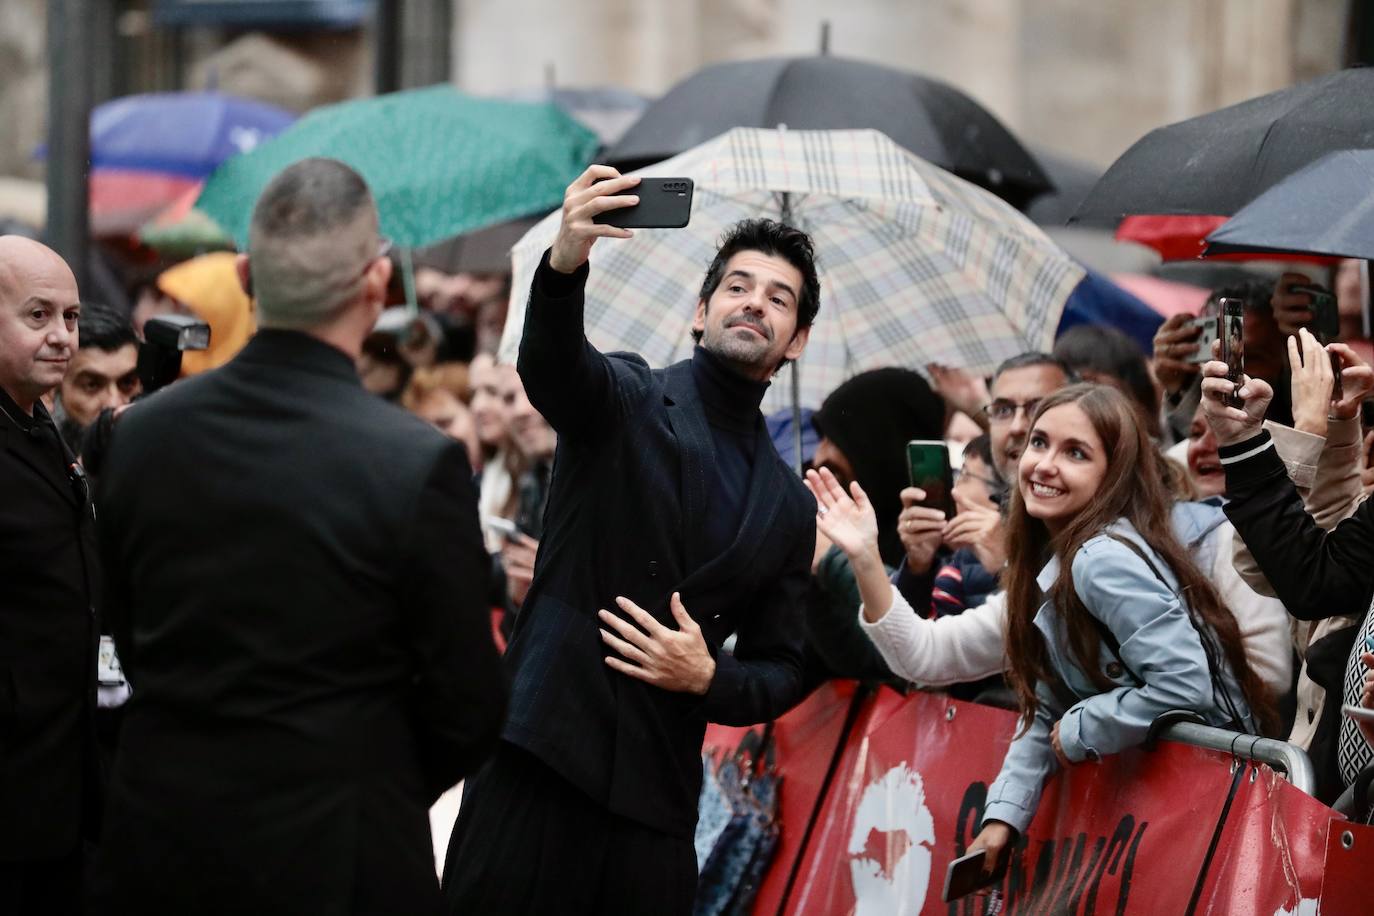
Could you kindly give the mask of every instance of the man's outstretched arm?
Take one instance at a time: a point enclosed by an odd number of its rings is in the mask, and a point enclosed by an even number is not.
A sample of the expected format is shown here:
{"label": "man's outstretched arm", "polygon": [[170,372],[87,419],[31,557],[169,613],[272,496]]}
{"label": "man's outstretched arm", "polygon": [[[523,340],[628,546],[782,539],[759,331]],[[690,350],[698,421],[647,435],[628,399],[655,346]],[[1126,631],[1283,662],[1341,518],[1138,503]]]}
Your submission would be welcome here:
{"label": "man's outstretched arm", "polygon": [[623,177],[611,167],[592,165],[566,190],[559,232],[552,247],[544,254],[531,285],[517,367],[531,402],[561,436],[572,436],[595,431],[602,421],[613,414],[617,406],[616,375],[611,363],[586,340],[584,329],[585,284],[588,276],[587,258],[597,238],[630,238],[631,232],[592,221],[598,213],[638,203],[637,196],[619,193],[636,185],[640,179]]}

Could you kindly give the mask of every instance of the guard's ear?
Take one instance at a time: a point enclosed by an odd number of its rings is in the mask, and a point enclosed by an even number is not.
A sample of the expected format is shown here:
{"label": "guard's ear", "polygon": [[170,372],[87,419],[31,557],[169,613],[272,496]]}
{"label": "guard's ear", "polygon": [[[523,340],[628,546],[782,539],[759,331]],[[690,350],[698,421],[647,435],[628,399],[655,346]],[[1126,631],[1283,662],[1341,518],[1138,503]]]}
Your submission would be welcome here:
{"label": "guard's ear", "polygon": [[245,293],[251,300],[253,297],[253,289],[251,271],[248,254],[244,253],[239,253],[235,259],[235,268],[240,283]]}
{"label": "guard's ear", "polygon": [[707,311],[707,301],[704,299],[699,299],[694,316],[691,330],[704,333]]}

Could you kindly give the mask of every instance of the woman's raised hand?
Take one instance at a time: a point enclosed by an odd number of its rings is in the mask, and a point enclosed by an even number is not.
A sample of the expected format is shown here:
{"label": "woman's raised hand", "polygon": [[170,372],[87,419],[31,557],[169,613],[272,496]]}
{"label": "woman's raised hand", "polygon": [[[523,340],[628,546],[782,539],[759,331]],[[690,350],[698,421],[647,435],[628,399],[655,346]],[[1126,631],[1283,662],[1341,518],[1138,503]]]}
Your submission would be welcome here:
{"label": "woman's raised hand", "polygon": [[847,493],[829,469],[807,470],[804,483],[816,499],[818,508],[816,518],[818,530],[840,548],[852,562],[871,554],[876,557],[878,549],[878,529],[875,513],[866,495],[857,482],[851,483],[851,493]]}

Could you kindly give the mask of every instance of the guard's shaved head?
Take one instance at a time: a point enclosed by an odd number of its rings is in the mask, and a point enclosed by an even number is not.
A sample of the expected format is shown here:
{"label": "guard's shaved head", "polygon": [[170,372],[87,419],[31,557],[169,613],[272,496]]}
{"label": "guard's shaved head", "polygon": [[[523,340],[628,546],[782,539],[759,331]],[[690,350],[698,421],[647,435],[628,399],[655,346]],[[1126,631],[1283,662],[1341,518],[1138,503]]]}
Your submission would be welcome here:
{"label": "guard's shaved head", "polygon": [[59,384],[78,345],[77,317],[80,313],[77,286],[72,271],[58,254],[43,244],[20,236],[0,236],[0,386],[22,410],[31,411],[33,402]]}
{"label": "guard's shaved head", "polygon": [[72,301],[76,301],[76,280],[69,267],[57,252],[37,241],[19,235],[0,235],[0,302],[10,303],[15,295],[25,295],[31,280],[39,279],[56,281],[72,290]]}

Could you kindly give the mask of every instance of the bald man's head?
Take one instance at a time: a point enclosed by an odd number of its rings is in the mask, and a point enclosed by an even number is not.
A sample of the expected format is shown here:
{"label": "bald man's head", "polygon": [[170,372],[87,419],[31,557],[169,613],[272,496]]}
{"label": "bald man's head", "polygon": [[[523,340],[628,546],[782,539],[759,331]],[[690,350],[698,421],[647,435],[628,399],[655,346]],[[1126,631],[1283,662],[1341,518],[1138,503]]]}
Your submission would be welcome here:
{"label": "bald man's head", "polygon": [[12,236],[0,236],[0,386],[23,411],[31,413],[33,403],[60,384],[78,344],[79,297],[74,275],[62,258],[50,248],[30,239]]}

